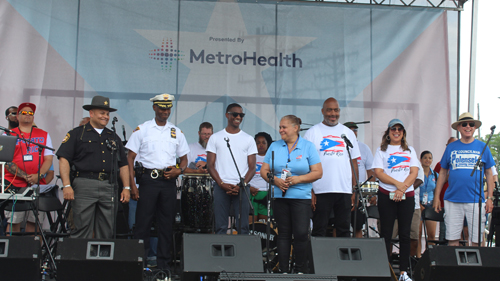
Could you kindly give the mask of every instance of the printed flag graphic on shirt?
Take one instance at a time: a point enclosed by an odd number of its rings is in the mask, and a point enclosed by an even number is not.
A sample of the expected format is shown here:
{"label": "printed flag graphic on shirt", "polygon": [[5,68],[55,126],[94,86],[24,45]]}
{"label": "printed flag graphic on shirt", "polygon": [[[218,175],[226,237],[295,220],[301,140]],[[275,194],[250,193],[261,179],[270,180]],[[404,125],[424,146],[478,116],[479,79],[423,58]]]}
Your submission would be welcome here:
{"label": "printed flag graphic on shirt", "polygon": [[256,162],[256,174],[260,174],[261,168],[262,166],[262,162]]}
{"label": "printed flag graphic on shirt", "polygon": [[397,168],[402,168],[409,167],[410,159],[410,157],[406,156],[399,156],[399,154],[405,154],[402,152],[398,152],[391,154],[391,155],[388,159],[388,168],[392,168],[390,169]]}
{"label": "printed flag graphic on shirt", "polygon": [[199,162],[200,161],[207,162],[207,155],[205,154],[201,154],[203,155],[198,155],[198,156],[195,161],[195,163]]}
{"label": "printed flag graphic on shirt", "polygon": [[320,151],[334,151],[332,152],[342,151],[345,146],[344,142],[341,138],[336,136],[329,135],[324,137],[323,136],[323,141],[321,143],[321,147]]}

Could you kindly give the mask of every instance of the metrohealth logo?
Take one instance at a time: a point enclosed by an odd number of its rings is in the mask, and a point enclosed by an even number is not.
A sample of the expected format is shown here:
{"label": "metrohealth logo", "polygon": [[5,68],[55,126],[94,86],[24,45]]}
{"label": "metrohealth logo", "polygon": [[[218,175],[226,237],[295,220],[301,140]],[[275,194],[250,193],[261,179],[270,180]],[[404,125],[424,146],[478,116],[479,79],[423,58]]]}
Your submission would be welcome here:
{"label": "metrohealth logo", "polygon": [[172,70],[175,61],[180,61],[184,59],[184,54],[181,50],[175,49],[172,38],[164,38],[162,41],[161,47],[157,49],[149,50],[149,58],[153,60],[158,61],[162,71],[169,72]]}

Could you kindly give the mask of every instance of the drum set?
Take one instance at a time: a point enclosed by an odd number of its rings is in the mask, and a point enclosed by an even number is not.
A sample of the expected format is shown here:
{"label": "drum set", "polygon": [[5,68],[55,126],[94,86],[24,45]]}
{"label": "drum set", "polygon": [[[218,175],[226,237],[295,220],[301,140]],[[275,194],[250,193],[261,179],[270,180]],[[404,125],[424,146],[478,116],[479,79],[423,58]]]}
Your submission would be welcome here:
{"label": "drum set", "polygon": [[181,196],[180,200],[181,218],[181,222],[185,232],[213,232],[214,228],[213,196],[213,182],[211,176],[208,174],[184,174],[180,190]]}

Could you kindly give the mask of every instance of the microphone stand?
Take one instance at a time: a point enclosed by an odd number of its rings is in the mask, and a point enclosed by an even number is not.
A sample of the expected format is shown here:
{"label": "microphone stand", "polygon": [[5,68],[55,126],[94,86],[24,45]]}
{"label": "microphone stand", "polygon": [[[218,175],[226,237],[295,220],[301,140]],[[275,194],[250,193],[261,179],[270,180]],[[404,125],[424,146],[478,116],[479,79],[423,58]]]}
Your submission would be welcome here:
{"label": "microphone stand", "polygon": [[481,228],[482,222],[481,224],[482,219],[481,218],[482,200],[484,192],[483,188],[481,188],[485,185],[483,184],[484,172],[483,170],[484,164],[482,161],[482,157],[487,147],[489,149],[488,145],[494,133],[495,127],[494,125],[492,128],[491,126],[491,133],[483,149],[474,166],[470,176],[472,177],[476,171],[477,168],[479,168],[479,180],[478,193],[479,197],[478,202],[478,236],[478,246],[482,245],[481,244]]}
{"label": "microphone stand", "polygon": [[271,217],[271,207],[272,201],[274,198],[274,189],[272,184],[274,181],[274,151],[272,151],[272,166],[270,171],[267,175],[268,179],[268,195],[267,210],[266,233],[266,268],[268,272],[268,273],[272,273],[272,269],[270,266],[270,239]]}
{"label": "microphone stand", "polygon": [[241,189],[247,195],[247,199],[253,215],[253,207],[252,205],[244,183],[244,178],[242,178],[238,167],[231,149],[229,142],[229,138],[225,137],[224,139],[226,142],[236,169],[240,180],[241,181],[237,184],[239,185],[241,190],[239,192],[239,204],[238,225],[238,235],[242,234],[241,232],[241,228],[242,198],[242,194]]}
{"label": "microphone stand", "polygon": [[111,200],[113,212],[113,239],[116,239],[116,222],[117,210],[118,204],[114,201],[117,194],[118,188],[118,176],[117,169],[118,161],[120,156],[117,150],[116,135],[116,131],[115,124],[118,120],[116,116],[112,119],[112,123],[113,139],[111,145],[110,143],[112,160],[111,167],[111,171],[109,179],[109,183],[112,184],[111,195]]}
{"label": "microphone stand", "polygon": [[[350,146],[346,144],[346,146],[349,158],[349,162],[352,170],[355,177],[355,201],[354,199],[355,204],[357,204],[360,197],[361,189],[360,191],[358,179],[358,175],[356,172],[352,163],[351,154],[349,147]],[[355,211],[354,215],[353,232],[353,233],[355,237],[356,229],[356,222],[357,218],[356,205],[354,209]],[[366,207],[364,203],[365,202],[362,202],[363,210],[366,214]]]}

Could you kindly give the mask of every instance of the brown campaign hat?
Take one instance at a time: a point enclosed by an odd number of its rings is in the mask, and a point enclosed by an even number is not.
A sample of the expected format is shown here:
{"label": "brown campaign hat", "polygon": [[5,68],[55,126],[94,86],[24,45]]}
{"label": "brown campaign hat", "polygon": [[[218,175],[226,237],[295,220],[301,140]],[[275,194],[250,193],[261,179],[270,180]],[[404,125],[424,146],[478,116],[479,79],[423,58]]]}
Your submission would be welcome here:
{"label": "brown campaign hat", "polygon": [[110,111],[108,112],[113,112],[118,110],[110,107],[110,102],[109,98],[101,96],[94,96],[92,99],[91,104],[85,105],[83,107],[86,111],[93,109],[104,109]]}

